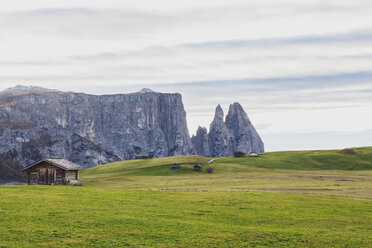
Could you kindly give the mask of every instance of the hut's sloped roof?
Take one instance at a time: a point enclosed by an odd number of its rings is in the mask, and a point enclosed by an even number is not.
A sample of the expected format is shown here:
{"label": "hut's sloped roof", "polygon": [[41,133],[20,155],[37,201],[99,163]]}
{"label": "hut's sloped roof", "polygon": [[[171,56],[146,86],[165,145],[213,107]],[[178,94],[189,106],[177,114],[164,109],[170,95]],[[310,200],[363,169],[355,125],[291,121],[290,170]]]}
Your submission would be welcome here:
{"label": "hut's sloped roof", "polygon": [[56,159],[48,158],[43,160],[48,161],[56,165],[60,165],[60,166],[65,168],[66,170],[70,170],[83,169],[83,167],[65,159]]}
{"label": "hut's sloped roof", "polygon": [[62,169],[67,170],[79,170],[84,169],[84,168],[80,166],[65,159],[57,158],[45,158],[28,166],[23,169],[24,170],[25,170],[34,166],[42,162],[48,162]]}

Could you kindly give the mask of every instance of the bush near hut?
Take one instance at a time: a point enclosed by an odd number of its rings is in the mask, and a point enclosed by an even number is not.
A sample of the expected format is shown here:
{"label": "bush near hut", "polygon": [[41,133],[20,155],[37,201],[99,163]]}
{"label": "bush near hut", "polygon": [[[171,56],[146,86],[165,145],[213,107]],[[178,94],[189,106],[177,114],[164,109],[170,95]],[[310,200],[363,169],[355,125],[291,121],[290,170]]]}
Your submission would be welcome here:
{"label": "bush near hut", "polygon": [[357,153],[356,152],[355,150],[350,148],[345,148],[347,149],[344,149],[338,152],[341,154],[349,155],[353,155]]}
{"label": "bush near hut", "polygon": [[68,180],[67,183],[67,185],[74,186],[83,186],[82,182],[79,180]]}
{"label": "bush near hut", "polygon": [[0,183],[13,182],[25,182],[27,181],[27,177],[25,175],[22,171],[23,168],[22,165],[15,161],[10,158],[9,154],[0,154]]}

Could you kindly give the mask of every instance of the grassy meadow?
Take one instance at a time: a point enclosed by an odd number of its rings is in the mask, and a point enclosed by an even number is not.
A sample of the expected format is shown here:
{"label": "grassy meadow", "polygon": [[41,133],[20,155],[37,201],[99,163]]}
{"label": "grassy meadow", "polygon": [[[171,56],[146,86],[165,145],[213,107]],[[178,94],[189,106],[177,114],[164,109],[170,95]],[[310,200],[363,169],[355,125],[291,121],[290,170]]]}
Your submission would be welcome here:
{"label": "grassy meadow", "polygon": [[[0,247],[372,247],[372,147],[354,148],[357,154],[342,154],[335,150],[323,151],[302,151],[263,153],[259,157],[219,158],[210,163],[210,159],[198,156],[184,156],[144,160],[121,161],[92,168],[80,173],[84,187],[61,186],[0,186]],[[203,171],[195,172],[192,167],[196,163],[203,165]],[[172,163],[180,163],[182,168],[174,170],[169,169]],[[209,166],[215,171],[211,174],[204,172]]]}

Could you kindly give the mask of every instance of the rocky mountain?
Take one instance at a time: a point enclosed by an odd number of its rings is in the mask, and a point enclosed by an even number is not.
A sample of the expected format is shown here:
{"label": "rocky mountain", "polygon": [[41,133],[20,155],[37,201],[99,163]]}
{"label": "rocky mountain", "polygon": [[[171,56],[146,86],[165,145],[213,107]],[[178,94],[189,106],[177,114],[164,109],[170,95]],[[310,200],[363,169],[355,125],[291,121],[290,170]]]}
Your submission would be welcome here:
{"label": "rocky mountain", "polygon": [[138,93],[109,95],[92,95],[80,93],[63,92],[36,87],[17,86],[0,92],[0,153],[6,153],[12,151],[12,159],[26,165],[44,157],[62,157],[84,166],[89,167],[108,162],[135,158],[135,154],[147,154],[151,157],[158,157],[189,154],[194,153],[186,122],[186,115],[180,94],[170,94],[158,93],[145,89]]}
{"label": "rocky mountain", "polygon": [[180,94],[157,93],[149,89],[144,89],[139,92],[130,94],[100,95],[92,95],[81,93],[65,92],[30,86],[17,86],[0,92],[0,154],[7,154],[6,159],[25,166],[45,157],[61,157],[86,167],[90,167],[109,162],[121,160],[132,159],[138,154],[147,154],[151,157],[159,157],[190,154],[198,154],[211,157],[230,156],[236,151],[251,152],[264,152],[264,145],[242,107],[237,102],[231,105],[225,121],[222,108],[217,106],[214,119],[208,133],[206,128],[199,127],[195,136],[190,139],[186,121],[186,115]]}
{"label": "rocky mountain", "polygon": [[238,102],[230,105],[228,114],[224,122],[224,114],[220,105],[217,106],[214,118],[210,126],[210,130],[208,134],[206,128],[199,127],[196,135],[192,137],[193,146],[194,146],[196,154],[204,156],[220,157],[225,156],[232,156],[235,152],[240,151],[245,153],[258,152],[264,152],[264,144],[248,117],[242,106]]}

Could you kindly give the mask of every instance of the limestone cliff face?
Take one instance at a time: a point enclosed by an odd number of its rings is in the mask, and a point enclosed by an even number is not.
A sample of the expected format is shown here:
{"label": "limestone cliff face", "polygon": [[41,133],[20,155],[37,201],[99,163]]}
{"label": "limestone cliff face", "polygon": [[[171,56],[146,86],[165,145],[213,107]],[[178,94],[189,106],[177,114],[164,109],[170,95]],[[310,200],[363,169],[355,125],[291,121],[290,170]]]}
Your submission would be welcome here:
{"label": "limestone cliff face", "polygon": [[205,149],[205,143],[204,139],[207,132],[205,128],[198,128],[203,131],[197,132],[196,136],[192,140],[196,154],[206,156],[218,157],[227,156],[232,156],[235,152],[239,151],[247,153],[256,152],[264,152],[264,145],[260,137],[248,117],[242,106],[238,103],[230,105],[228,114],[224,122],[224,114],[220,105],[217,106],[214,119],[210,126],[210,130],[208,134],[208,143],[209,149]]}
{"label": "limestone cliff face", "polygon": [[14,159],[24,165],[28,164],[44,157],[62,157],[87,167],[89,167],[108,162],[135,158],[135,154],[148,154],[152,157],[158,157],[180,155],[194,153],[186,122],[186,115],[180,94],[170,94],[156,93],[147,89],[137,93],[129,94],[105,95],[91,95],[79,93],[70,93],[38,89],[22,88],[18,87],[16,91],[10,89],[0,93],[0,153],[12,152]]}
{"label": "limestone cliff face", "polygon": [[196,135],[193,135],[191,139],[192,143],[194,147],[194,150],[196,154],[203,154],[203,156],[205,156],[209,157],[210,155],[210,151],[208,134],[207,129],[199,126],[198,131],[197,129]]}

